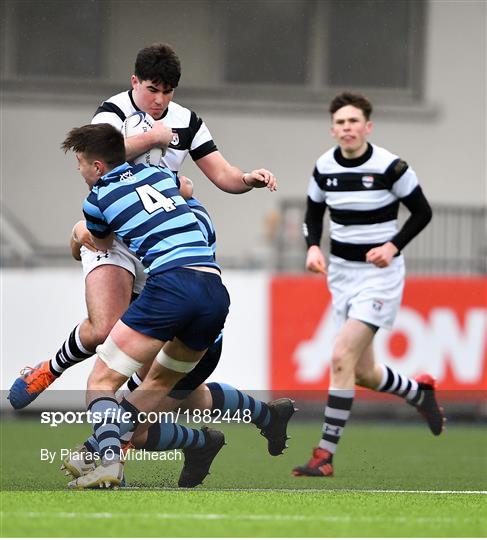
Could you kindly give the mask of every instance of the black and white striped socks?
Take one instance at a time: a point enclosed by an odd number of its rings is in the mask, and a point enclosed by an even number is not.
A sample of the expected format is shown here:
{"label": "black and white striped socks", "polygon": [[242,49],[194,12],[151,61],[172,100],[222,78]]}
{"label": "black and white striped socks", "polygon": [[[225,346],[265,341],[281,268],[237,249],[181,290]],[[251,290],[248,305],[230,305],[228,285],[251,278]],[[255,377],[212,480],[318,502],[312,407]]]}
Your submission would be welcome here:
{"label": "black and white striped socks", "polygon": [[355,393],[354,389],[348,390],[334,389],[330,388],[328,394],[328,401],[325,410],[325,417],[323,425],[323,432],[318,447],[327,450],[333,454],[336,450],[339,441],[346,423],[350,415]]}
{"label": "black and white striped socks", "polygon": [[68,338],[63,344],[57,353],[50,361],[50,370],[57,378],[68,368],[79,363],[95,354],[95,352],[88,351],[81,342],[80,337],[80,323],[73,330]]}
{"label": "black and white striped socks", "polygon": [[419,405],[423,398],[423,392],[419,386],[417,381],[408,378],[400,374],[382,363],[380,366],[382,370],[382,378],[380,383],[376,390],[380,392],[393,394],[403,398],[413,405]]}

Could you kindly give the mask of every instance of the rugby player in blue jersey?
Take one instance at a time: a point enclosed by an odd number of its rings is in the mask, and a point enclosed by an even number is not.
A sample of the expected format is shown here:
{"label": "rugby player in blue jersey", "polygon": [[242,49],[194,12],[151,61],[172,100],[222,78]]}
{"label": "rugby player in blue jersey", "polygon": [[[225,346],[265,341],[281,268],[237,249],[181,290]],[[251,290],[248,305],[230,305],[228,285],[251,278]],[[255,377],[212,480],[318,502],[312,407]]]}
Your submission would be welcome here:
{"label": "rugby player in blue jersey", "polygon": [[[118,486],[123,478],[123,467],[120,461],[120,430],[134,428],[140,420],[140,412],[149,412],[157,409],[160,401],[184,375],[192,370],[222,330],[231,301],[220,277],[220,271],[192,211],[179,193],[175,176],[170,170],[142,165],[132,166],[125,162],[124,137],[110,124],[98,124],[72,129],[63,143],[63,149],[76,152],[79,170],[91,190],[83,205],[87,226],[94,238],[97,248],[102,251],[110,247],[116,234],[144,264],[148,278],[143,290],[116,324],[103,344],[97,347],[97,358],[89,378],[86,398],[88,411],[92,416],[95,436],[98,442],[101,464],[91,472],[73,481],[70,487]],[[190,432],[187,436],[174,440],[175,445],[188,451],[180,480],[185,486],[199,483],[206,474],[213,459],[224,443],[223,433],[213,430]],[[151,366],[141,386],[119,405],[115,397],[116,390],[135,372],[149,362]]]}
{"label": "rugby player in blue jersey", "polygon": [[[271,191],[276,190],[277,182],[275,177],[268,169],[258,168],[246,173],[227,162],[218,150],[208,129],[202,119],[194,112],[172,101],[181,73],[180,62],[174,50],[168,44],[156,43],[140,50],[137,56],[131,82],[131,88],[107,99],[96,110],[92,123],[108,123],[120,130],[125,119],[139,110],[151,115],[156,121],[152,129],[144,133],[130,137],[125,140],[126,159],[132,159],[154,146],[161,146],[166,150],[160,164],[177,173],[189,155],[209,180],[222,190],[231,193],[245,193],[254,188],[266,187]],[[104,341],[115,323],[128,307],[133,293],[139,293],[145,281],[143,267],[135,256],[120,242],[116,241],[104,252],[97,251],[82,221],[73,228],[72,246],[81,247],[81,256],[85,278],[86,298],[88,317],[77,325],[53,357],[31,368],[25,368],[10,390],[9,400],[14,408],[22,409],[34,400],[70,367],[92,356],[97,346]]]}
{"label": "rugby player in blue jersey", "polygon": [[[113,328],[104,344],[97,348],[98,357],[88,381],[87,402],[88,411],[99,418],[92,421],[102,463],[91,472],[73,481],[70,485],[77,488],[119,485],[124,471],[120,459],[120,433],[137,427],[140,413],[158,409],[161,401],[184,375],[192,370],[221,331],[228,311],[229,300],[212,253],[192,211],[179,193],[175,175],[167,169],[142,165],[132,166],[123,161],[125,155],[122,135],[107,123],[73,129],[63,143],[63,149],[75,151],[80,172],[91,189],[83,207],[88,227],[100,252],[109,248],[115,235],[135,253],[143,263],[149,276],[143,291]],[[191,430],[173,424],[164,426],[164,449],[184,447],[185,463],[179,482],[180,486],[191,487],[200,483],[207,473],[211,462],[223,444],[223,434],[214,430]],[[135,371],[148,364],[152,364],[141,385],[118,405],[115,392]],[[172,429],[174,436],[167,436],[168,429]]]}
{"label": "rugby player in blue jersey", "polygon": [[[227,384],[214,382],[204,384],[219,363],[222,347],[222,335],[221,333],[194,369],[182,378],[159,404],[159,411],[193,411],[201,417],[204,410],[223,418],[235,418],[255,425],[267,440],[268,451],[271,456],[281,455],[286,447],[287,435],[287,425],[294,412],[293,400],[282,398],[265,403]],[[174,429],[169,429],[165,423],[152,422],[148,430],[138,429],[135,434],[132,430],[122,436],[122,447],[150,450],[166,450],[168,443],[174,435]],[[92,471],[95,467],[94,455],[98,454],[99,450],[97,439],[92,435],[65,459],[61,468],[65,470],[67,475],[77,478]],[[180,192],[196,215],[203,233],[214,254],[216,250],[216,236],[211,218],[201,203],[193,197],[193,184],[189,178],[180,175]],[[130,378],[118,396],[126,396],[140,385],[148,367],[147,366]],[[74,245],[73,256],[79,260],[79,248]],[[94,245],[94,239],[88,241]],[[208,416],[206,411],[203,415]]]}

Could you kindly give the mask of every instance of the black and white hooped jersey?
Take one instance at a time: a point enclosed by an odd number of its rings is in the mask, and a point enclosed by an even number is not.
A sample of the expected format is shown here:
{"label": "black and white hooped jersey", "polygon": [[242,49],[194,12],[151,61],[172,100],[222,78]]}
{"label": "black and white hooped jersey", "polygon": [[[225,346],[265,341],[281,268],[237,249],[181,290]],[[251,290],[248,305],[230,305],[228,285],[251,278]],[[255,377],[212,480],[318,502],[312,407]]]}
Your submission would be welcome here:
{"label": "black and white hooped jersey", "polygon": [[338,147],[329,150],[318,159],[309,182],[308,195],[314,203],[323,203],[330,211],[330,225],[331,253],[348,260],[362,260],[361,252],[366,246],[380,245],[392,239],[397,232],[397,218],[400,200],[411,194],[419,184],[415,172],[400,158],[383,148],[369,143],[366,153],[357,159],[344,159]]}
{"label": "black and white hooped jersey", "polygon": [[[194,112],[171,101],[161,119],[166,126],[172,129],[173,138],[165,154],[161,159],[161,166],[166,167],[176,173],[180,170],[183,162],[189,153],[195,161],[217,150],[216,146],[208,129],[203,121]],[[120,93],[103,102],[98,108],[92,120],[91,124],[108,123],[121,131],[124,120],[139,110],[134,102],[131,90]]]}

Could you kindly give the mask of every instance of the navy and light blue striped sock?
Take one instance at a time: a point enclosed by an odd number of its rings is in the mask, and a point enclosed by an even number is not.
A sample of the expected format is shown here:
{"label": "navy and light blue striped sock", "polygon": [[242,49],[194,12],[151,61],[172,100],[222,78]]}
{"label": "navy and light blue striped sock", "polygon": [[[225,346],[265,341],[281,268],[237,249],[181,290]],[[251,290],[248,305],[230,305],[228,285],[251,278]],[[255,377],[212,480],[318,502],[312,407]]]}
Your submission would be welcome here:
{"label": "navy and light blue striped sock", "polygon": [[[121,410],[120,415],[119,434],[119,438],[122,442],[128,440],[123,436],[129,433],[133,433],[138,424],[138,418],[139,410],[124,398],[118,405]],[[92,453],[100,453],[100,446],[95,432],[83,444],[88,451]],[[127,417],[127,413],[130,413],[129,418]],[[131,437],[127,439],[130,440]]]}
{"label": "navy and light blue striped sock", "polygon": [[242,418],[246,409],[250,412],[251,423],[255,424],[260,429],[267,427],[271,419],[271,412],[267,404],[248,395],[225,383],[214,383],[214,382],[206,384],[210,391],[212,398],[212,410],[220,410],[223,416],[227,411],[231,418],[239,410]]}
{"label": "navy and light blue striped sock", "polygon": [[115,461],[120,460],[120,437],[119,410],[119,403],[113,398],[103,397],[93,400],[88,407],[88,412],[92,414],[94,433],[94,437],[98,445],[98,451],[102,460]]}
{"label": "navy and light blue striped sock", "polygon": [[176,423],[166,422],[162,422],[158,424],[152,424],[149,429],[147,435],[147,439],[142,448],[148,450],[152,450],[161,451],[173,449],[201,448],[205,442],[205,435],[202,430],[189,428]]}

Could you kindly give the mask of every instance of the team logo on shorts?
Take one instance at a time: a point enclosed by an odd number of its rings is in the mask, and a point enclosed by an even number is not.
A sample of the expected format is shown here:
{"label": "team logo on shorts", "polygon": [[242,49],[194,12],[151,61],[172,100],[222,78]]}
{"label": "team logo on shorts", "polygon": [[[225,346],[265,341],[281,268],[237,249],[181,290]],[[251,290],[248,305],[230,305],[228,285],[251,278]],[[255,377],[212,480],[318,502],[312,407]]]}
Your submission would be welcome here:
{"label": "team logo on shorts", "polygon": [[384,304],[384,302],[380,300],[374,300],[372,306],[374,310],[378,312],[381,311],[382,308]]}
{"label": "team logo on shorts", "polygon": [[171,143],[173,146],[177,146],[179,143],[179,134],[173,132],[173,136],[171,142]]}
{"label": "team logo on shorts", "polygon": [[375,177],[368,175],[366,175],[362,177],[362,183],[365,188],[370,188],[373,186],[374,178]]}

